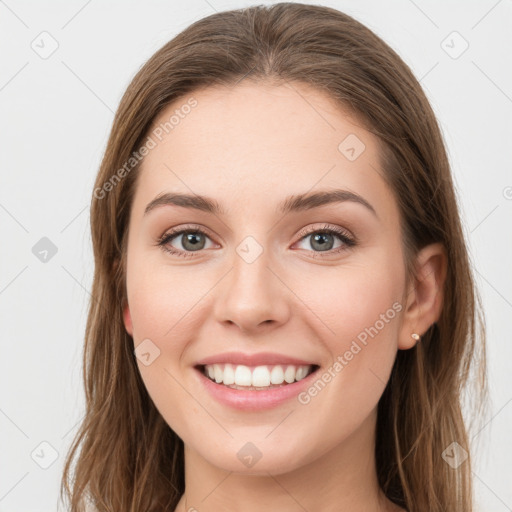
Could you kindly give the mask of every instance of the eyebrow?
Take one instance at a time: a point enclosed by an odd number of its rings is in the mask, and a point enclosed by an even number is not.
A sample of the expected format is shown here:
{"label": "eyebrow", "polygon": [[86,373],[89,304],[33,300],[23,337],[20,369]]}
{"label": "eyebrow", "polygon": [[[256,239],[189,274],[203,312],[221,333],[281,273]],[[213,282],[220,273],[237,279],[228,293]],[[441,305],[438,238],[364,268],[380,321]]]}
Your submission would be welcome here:
{"label": "eyebrow", "polygon": [[[320,191],[289,196],[278,206],[278,212],[284,214],[295,212],[304,211],[335,203],[341,203],[349,201],[360,204],[367,208],[374,216],[379,218],[374,208],[368,201],[358,194],[345,190],[335,190],[330,190]],[[194,209],[217,215],[225,215],[225,211],[217,201],[211,198],[205,196],[193,195],[178,193],[162,193],[153,199],[145,208],[144,215],[158,207],[169,205],[181,206],[185,208]]]}

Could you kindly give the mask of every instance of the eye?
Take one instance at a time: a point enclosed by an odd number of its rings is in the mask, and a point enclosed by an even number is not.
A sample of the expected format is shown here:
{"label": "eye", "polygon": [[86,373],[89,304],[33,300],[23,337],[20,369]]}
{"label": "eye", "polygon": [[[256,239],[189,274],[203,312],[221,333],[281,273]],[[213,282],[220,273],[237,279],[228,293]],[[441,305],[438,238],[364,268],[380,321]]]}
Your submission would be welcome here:
{"label": "eye", "polygon": [[[313,257],[323,257],[322,253],[336,254],[346,250],[351,247],[355,246],[357,242],[347,231],[337,226],[324,225],[324,227],[320,229],[313,229],[307,228],[299,233],[301,243],[309,238],[310,240],[308,245],[313,249]],[[336,237],[341,243],[335,249],[334,246]]]}
{"label": "eye", "polygon": [[[210,239],[209,238],[206,232],[198,226],[188,226],[187,228],[168,231],[158,240],[157,245],[167,252],[182,257],[192,257],[194,252],[197,252],[205,249],[206,239]],[[182,248],[177,249],[170,244],[175,240]]]}
{"label": "eye", "polygon": [[[310,240],[309,245],[313,253],[313,257],[325,257],[320,253],[336,254],[346,250],[356,245],[356,240],[345,230],[337,226],[324,225],[321,229],[315,229],[307,228],[298,233],[301,238],[299,242],[303,242],[314,235]],[[205,249],[206,241],[210,239],[206,231],[199,226],[188,226],[185,228],[177,229],[166,232],[157,242],[158,246],[168,253],[182,257],[193,257],[195,252],[199,252]],[[177,248],[170,243],[176,241],[182,248]],[[337,238],[341,242],[337,247],[333,247]]]}

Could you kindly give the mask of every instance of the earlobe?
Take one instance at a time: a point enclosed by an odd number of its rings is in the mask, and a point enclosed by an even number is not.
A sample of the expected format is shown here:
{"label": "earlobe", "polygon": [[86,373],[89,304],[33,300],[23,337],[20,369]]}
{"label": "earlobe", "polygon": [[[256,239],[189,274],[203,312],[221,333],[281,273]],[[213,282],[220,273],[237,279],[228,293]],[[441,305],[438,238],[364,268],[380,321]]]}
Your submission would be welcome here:
{"label": "earlobe", "polygon": [[443,244],[436,243],[427,246],[418,253],[416,260],[416,275],[407,293],[407,302],[398,341],[398,349],[405,350],[414,347],[431,325],[437,321],[441,313],[443,301],[443,291],[447,268],[447,260]]}

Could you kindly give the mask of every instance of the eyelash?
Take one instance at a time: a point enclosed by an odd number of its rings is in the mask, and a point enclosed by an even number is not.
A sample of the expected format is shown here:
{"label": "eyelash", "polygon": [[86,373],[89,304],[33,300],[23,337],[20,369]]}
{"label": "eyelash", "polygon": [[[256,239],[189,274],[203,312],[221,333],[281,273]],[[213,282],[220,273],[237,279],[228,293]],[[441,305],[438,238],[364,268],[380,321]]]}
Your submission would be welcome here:
{"label": "eyelash", "polygon": [[[313,258],[324,258],[323,253],[330,255],[336,254],[349,249],[357,245],[357,241],[353,238],[349,236],[347,232],[341,228],[326,224],[322,229],[312,229],[305,228],[298,234],[300,242],[309,235],[316,234],[325,234],[336,235],[342,241],[344,245],[340,247],[326,251],[313,251]],[[190,225],[185,228],[174,230],[164,233],[157,241],[156,245],[161,247],[165,252],[185,258],[193,257],[197,251],[182,251],[171,248],[167,245],[170,241],[180,235],[191,234],[195,234],[199,233],[208,237],[208,234],[199,226]]]}

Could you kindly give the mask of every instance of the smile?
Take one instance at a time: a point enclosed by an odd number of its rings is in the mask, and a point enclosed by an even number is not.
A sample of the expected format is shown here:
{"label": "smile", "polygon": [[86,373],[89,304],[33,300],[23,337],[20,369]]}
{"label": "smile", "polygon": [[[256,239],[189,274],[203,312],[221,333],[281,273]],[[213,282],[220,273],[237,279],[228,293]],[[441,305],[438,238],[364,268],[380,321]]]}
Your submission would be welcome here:
{"label": "smile", "polygon": [[254,367],[250,367],[245,365],[236,365],[227,363],[221,364],[204,365],[202,369],[205,375],[211,380],[229,387],[233,389],[258,390],[270,389],[299,381],[306,377],[316,369],[317,365],[262,365]]}
{"label": "smile", "polygon": [[320,367],[316,365],[268,365],[252,367],[251,366],[226,364],[201,365],[193,367],[202,387],[214,400],[221,404],[235,409],[247,411],[256,411],[272,408],[296,397],[312,383]]}

